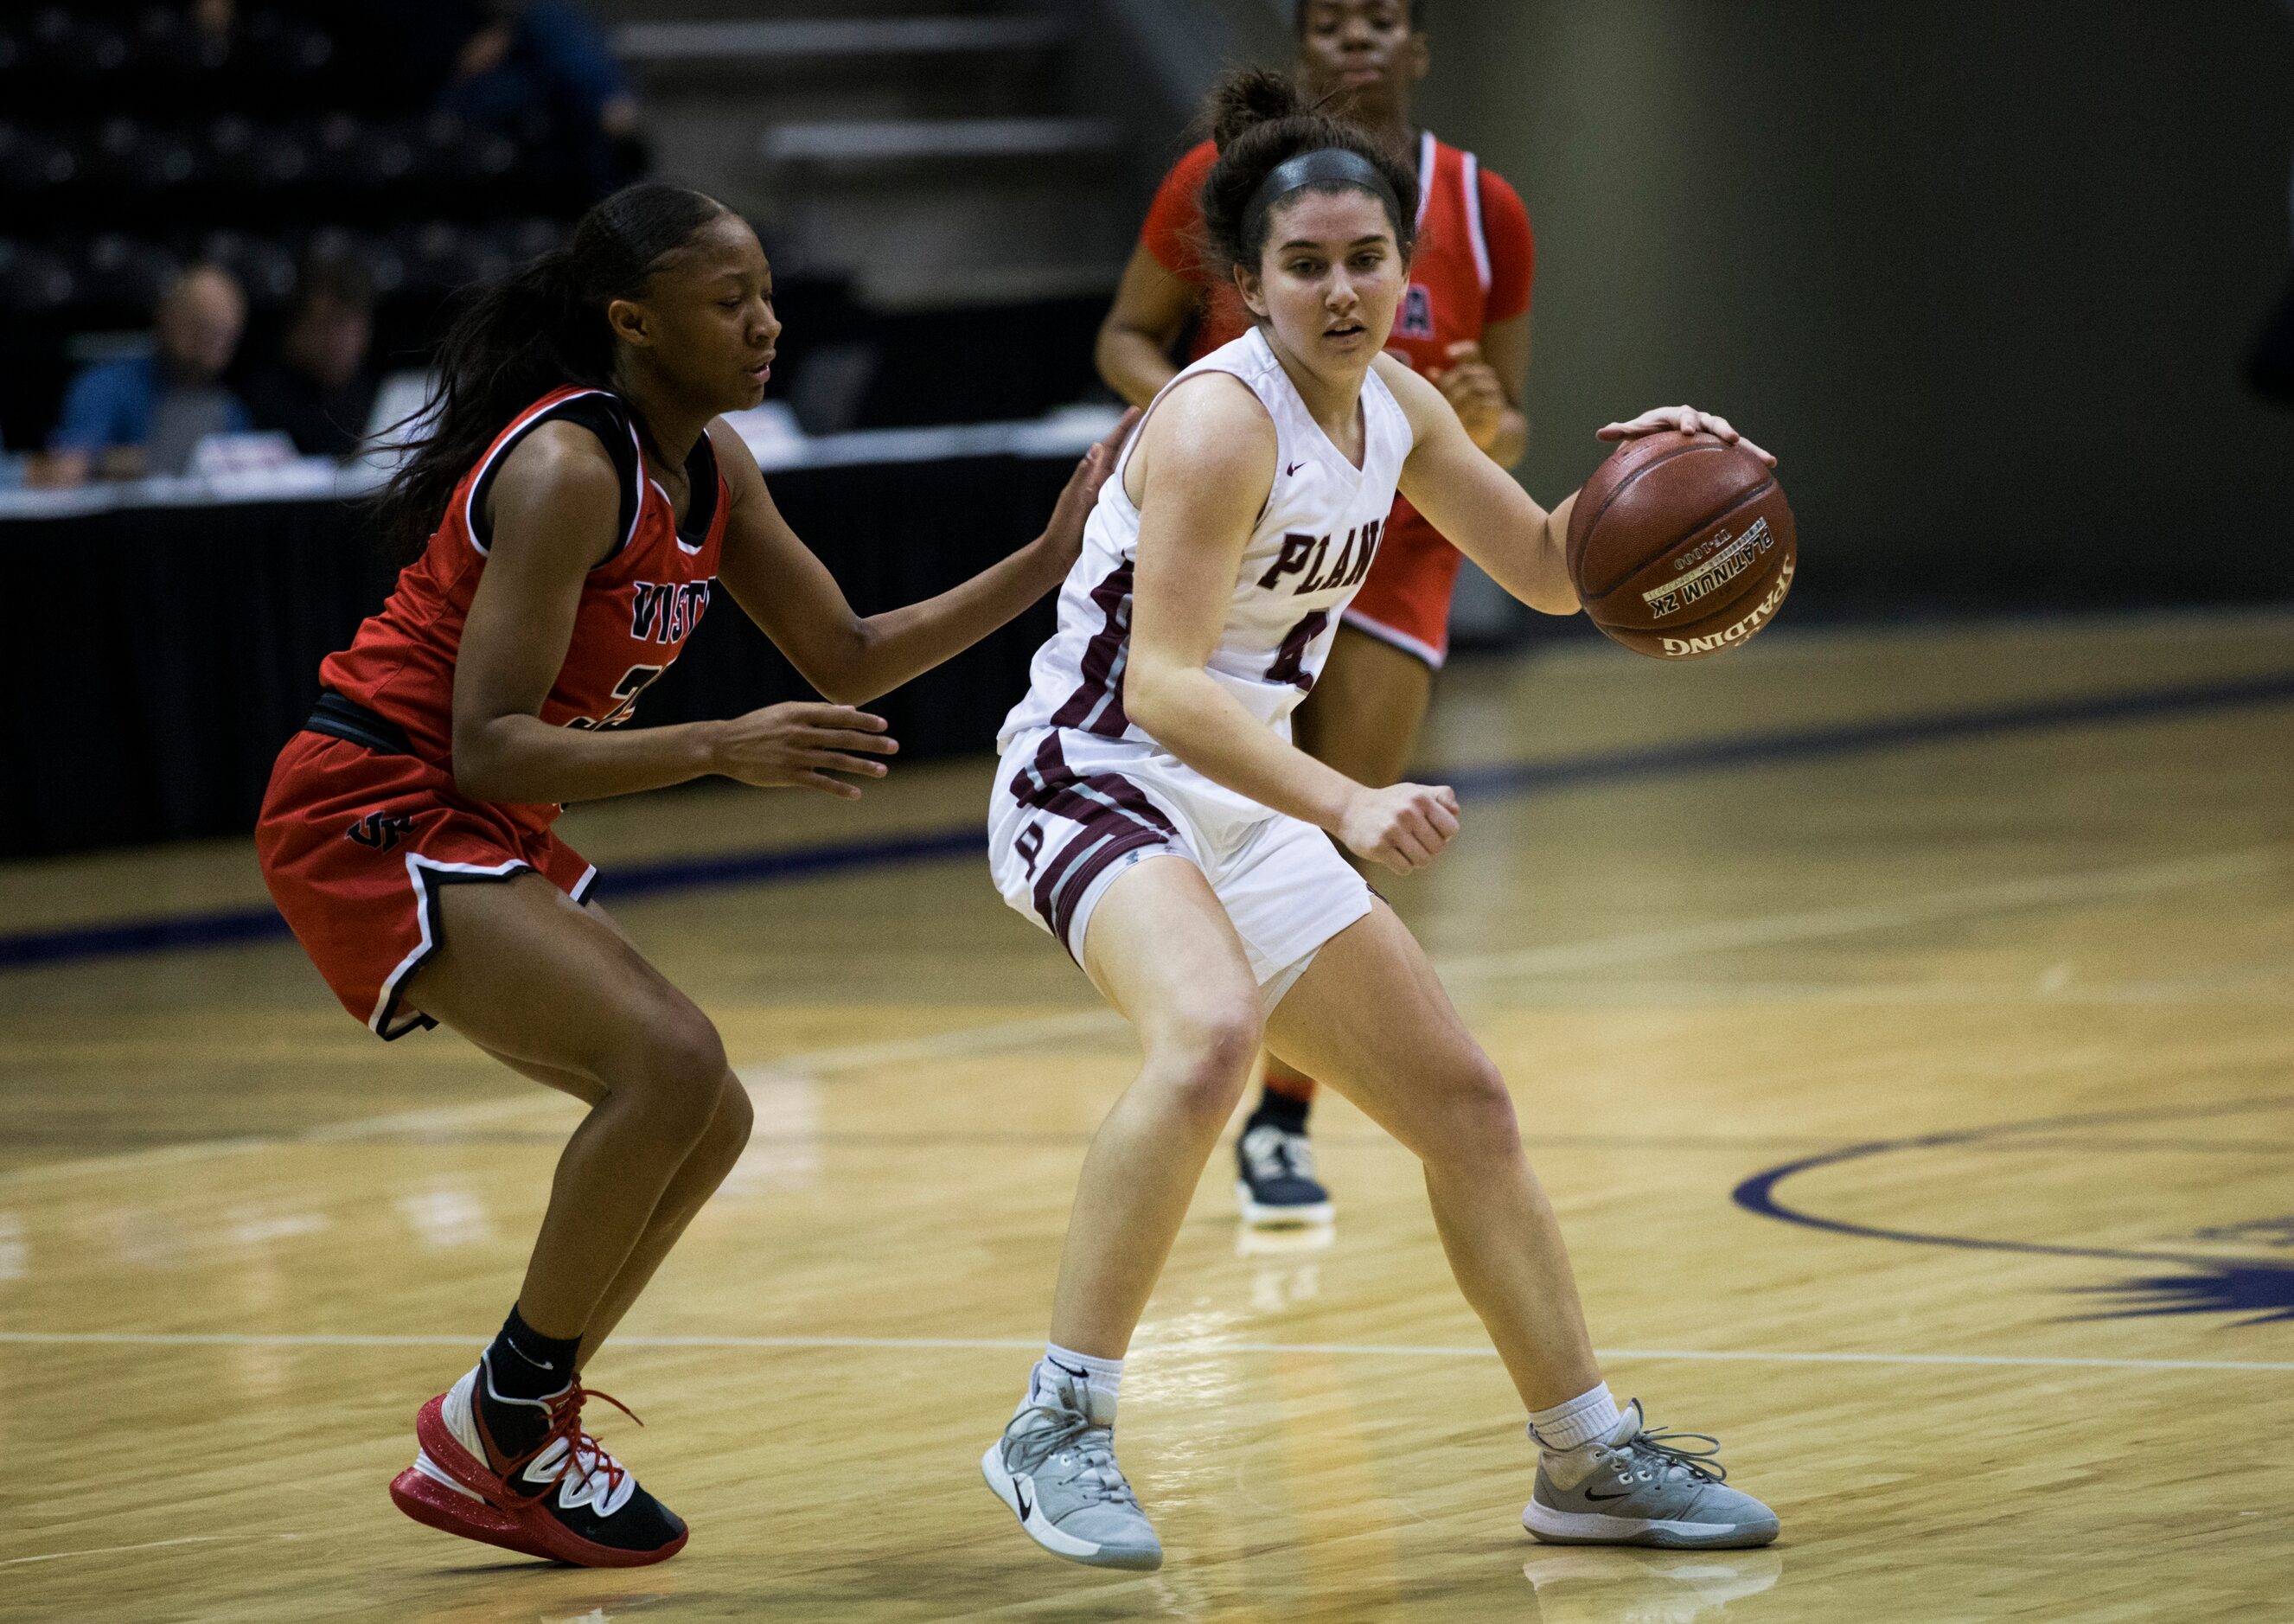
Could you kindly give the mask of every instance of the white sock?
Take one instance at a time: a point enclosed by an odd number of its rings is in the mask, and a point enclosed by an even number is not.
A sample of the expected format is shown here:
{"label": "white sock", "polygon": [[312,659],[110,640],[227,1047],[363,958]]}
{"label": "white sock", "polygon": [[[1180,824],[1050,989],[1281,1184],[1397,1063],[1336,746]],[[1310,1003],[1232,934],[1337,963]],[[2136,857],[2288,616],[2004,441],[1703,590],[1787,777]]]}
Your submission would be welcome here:
{"label": "white sock", "polygon": [[1119,1396],[1124,1361],[1086,1355],[1048,1342],[1045,1355],[1034,1368],[1030,1394],[1047,1392],[1056,1385],[1059,1374],[1085,1375],[1087,1386],[1105,1396],[1111,1405]]}
{"label": "white sock", "polygon": [[1584,1393],[1550,1408],[1530,1412],[1529,1434],[1547,1454],[1571,1450],[1606,1437],[1615,1429],[1623,1416],[1605,1382]]}

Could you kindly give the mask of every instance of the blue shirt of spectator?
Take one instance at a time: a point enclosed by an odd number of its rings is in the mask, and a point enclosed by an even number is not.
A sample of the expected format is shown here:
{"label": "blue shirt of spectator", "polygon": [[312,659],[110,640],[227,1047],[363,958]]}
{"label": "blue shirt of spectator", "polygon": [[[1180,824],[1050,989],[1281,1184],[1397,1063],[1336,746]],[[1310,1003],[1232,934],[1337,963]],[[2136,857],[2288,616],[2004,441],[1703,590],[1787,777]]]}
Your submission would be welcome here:
{"label": "blue shirt of spectator", "polygon": [[74,484],[94,468],[109,477],[184,472],[199,441],[211,435],[246,431],[250,425],[246,407],[218,381],[231,365],[245,326],[246,301],[235,278],[217,265],[202,264],[188,268],[162,296],[154,313],[155,354],[150,357],[99,364],[82,373],[67,392],[62,419],[50,441],[55,483]]}
{"label": "blue shirt of spectator", "polygon": [[[85,370],[73,380],[66,395],[60,420],[49,441],[49,450],[96,453],[116,446],[141,446],[150,442],[155,413],[164,388],[158,358],[148,355],[95,364]],[[225,395],[219,432],[244,432],[251,427],[245,406],[234,396]]]}
{"label": "blue shirt of spectator", "polygon": [[557,167],[579,182],[586,195],[600,198],[635,177],[635,155],[626,148],[636,135],[637,105],[605,31],[578,6],[561,0],[522,0],[467,34],[456,53],[451,78],[439,97],[439,106],[482,126],[520,135],[535,118],[547,118],[554,127],[548,148]]}

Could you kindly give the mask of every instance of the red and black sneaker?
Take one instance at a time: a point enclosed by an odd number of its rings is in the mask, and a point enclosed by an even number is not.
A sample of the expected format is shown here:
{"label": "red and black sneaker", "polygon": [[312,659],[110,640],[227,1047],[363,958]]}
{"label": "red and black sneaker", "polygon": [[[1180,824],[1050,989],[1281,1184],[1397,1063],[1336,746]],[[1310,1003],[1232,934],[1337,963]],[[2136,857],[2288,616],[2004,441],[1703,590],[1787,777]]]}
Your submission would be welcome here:
{"label": "red and black sneaker", "polygon": [[683,1547],[689,1535],[686,1523],[647,1492],[581,1424],[582,1404],[593,1395],[630,1414],[610,1396],[584,1389],[577,1376],[563,1392],[541,1400],[508,1399],[495,1391],[482,1363],[417,1413],[418,1457],[391,1485],[391,1498],[407,1515],[428,1526],[523,1554],[582,1566],[639,1566],[664,1561]]}

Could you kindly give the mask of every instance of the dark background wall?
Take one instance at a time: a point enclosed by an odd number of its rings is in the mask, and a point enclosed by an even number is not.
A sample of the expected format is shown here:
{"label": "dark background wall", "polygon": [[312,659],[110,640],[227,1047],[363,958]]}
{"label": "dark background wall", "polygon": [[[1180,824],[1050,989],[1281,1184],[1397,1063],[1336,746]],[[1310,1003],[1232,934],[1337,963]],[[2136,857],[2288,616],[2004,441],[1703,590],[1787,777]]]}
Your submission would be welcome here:
{"label": "dark background wall", "polygon": [[1829,0],[1600,0],[1598,4],[1430,0],[1436,67],[1420,104],[1426,123],[1477,151],[1525,194],[1539,241],[1528,487],[1550,501],[1573,487],[1602,455],[1590,432],[1615,414],[1683,399],[1723,412],[1779,453],[1803,537],[1799,611],[2030,608],[2294,596],[2294,416],[2242,391],[2241,361],[2289,274],[2288,178],[2294,158],[2294,15],[2271,0],[2197,0],[2184,5],[1994,0],[1844,6]]}
{"label": "dark background wall", "polygon": [[[366,513],[340,502],[307,502],[116,510],[0,524],[0,579],[42,581],[40,602],[74,610],[17,616],[16,681],[0,688],[0,860],[251,829],[279,748],[310,714],[323,656],[346,644],[395,578],[376,551]],[[988,456],[889,466],[785,470],[772,479],[777,503],[864,614],[878,613],[947,591],[1038,533],[1073,465],[1066,459]],[[1053,627],[1049,598],[964,654],[873,703],[911,759],[990,748],[1002,715],[1025,690],[1031,654]],[[813,693],[761,633],[722,595],[704,630],[642,704],[640,725],[722,716]]]}

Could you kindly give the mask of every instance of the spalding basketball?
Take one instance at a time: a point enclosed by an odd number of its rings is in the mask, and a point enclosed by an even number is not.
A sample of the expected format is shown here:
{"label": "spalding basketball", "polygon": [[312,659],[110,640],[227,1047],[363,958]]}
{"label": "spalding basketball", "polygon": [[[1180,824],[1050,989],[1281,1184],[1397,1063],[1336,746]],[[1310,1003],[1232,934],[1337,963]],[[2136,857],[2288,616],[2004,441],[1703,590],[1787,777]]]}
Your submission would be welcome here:
{"label": "spalding basketball", "polygon": [[1665,431],[1629,439],[1596,470],[1577,496],[1566,539],[1566,563],[1589,618],[1608,637],[1639,653],[1662,659],[1696,658],[1739,646],[1773,620],[1794,578],[1796,547],[1792,511],[1772,471],[1753,454],[1712,435]]}

